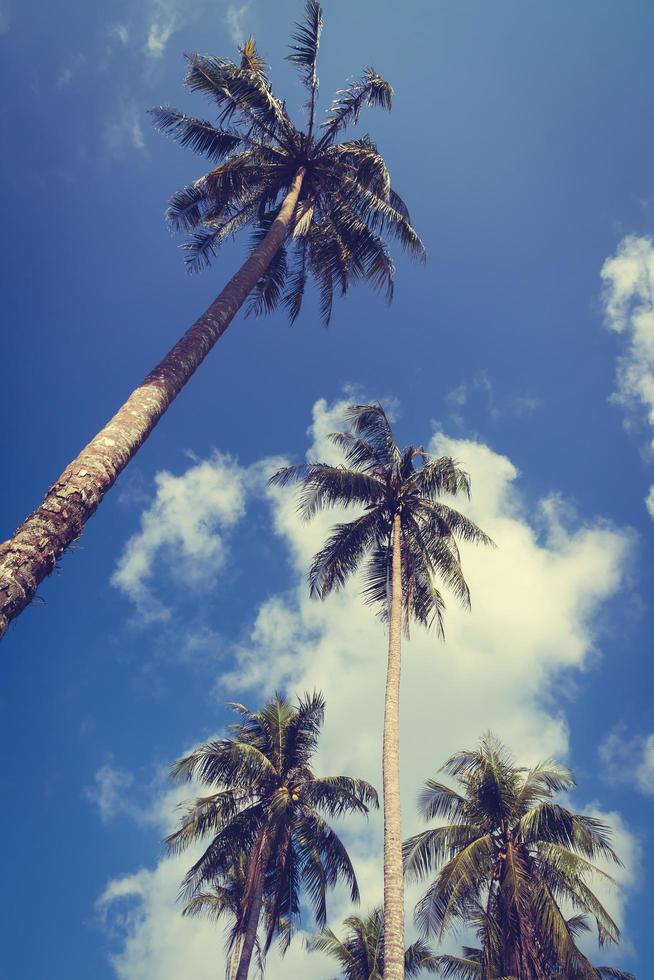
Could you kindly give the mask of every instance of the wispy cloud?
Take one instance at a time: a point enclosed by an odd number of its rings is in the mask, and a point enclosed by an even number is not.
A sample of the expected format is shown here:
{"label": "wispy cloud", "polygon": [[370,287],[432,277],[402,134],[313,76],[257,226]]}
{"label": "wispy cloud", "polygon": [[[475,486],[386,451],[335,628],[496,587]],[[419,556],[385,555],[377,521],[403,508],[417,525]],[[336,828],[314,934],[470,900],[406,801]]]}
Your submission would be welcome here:
{"label": "wispy cloud", "polygon": [[86,63],[86,56],[82,53],[78,53],[62,70],[56,81],[56,89],[61,90],[69,86],[75,76]]}
{"label": "wispy cloud", "polygon": [[481,370],[470,380],[462,382],[447,392],[444,397],[447,415],[447,427],[457,430],[470,430],[468,415],[481,416],[486,420],[496,421],[506,414],[520,418],[535,411],[539,405],[538,400],[528,395],[498,399],[494,385],[487,371]]}
{"label": "wispy cloud", "polygon": [[123,23],[117,23],[110,28],[108,34],[110,40],[117,40],[121,45],[125,46],[129,43],[130,34],[128,26]]}
{"label": "wispy cloud", "polygon": [[[654,429],[654,243],[651,238],[629,235],[622,240],[615,254],[604,262],[601,273],[604,284],[603,298],[606,322],[609,328],[625,337],[625,348],[618,361],[617,378],[617,390],[612,400],[632,413],[643,413],[649,427]],[[650,514],[654,519],[654,485],[650,489],[645,502]],[[654,451],[654,437],[650,441],[650,449]]]}
{"label": "wispy cloud", "polygon": [[135,99],[131,97],[123,97],[119,102],[114,114],[105,125],[103,134],[105,146],[110,155],[114,157],[122,157],[128,151],[146,152],[143,129],[141,123],[141,108]]}
{"label": "wispy cloud", "polygon": [[131,812],[131,806],[128,795],[134,780],[133,774],[116,769],[109,764],[105,764],[95,773],[93,784],[85,789],[84,795],[87,801],[96,807],[103,823],[108,823],[120,813]]}
{"label": "wispy cloud", "polygon": [[618,726],[608,734],[599,747],[598,754],[603,766],[603,774],[609,783],[628,785],[647,795],[654,795],[654,734],[628,736],[625,726]]}
{"label": "wispy cloud", "polygon": [[245,26],[245,18],[249,14],[251,4],[247,2],[240,5],[233,4],[229,4],[226,11],[225,19],[231,38],[235,44],[240,45],[246,40],[247,36],[251,33]]}

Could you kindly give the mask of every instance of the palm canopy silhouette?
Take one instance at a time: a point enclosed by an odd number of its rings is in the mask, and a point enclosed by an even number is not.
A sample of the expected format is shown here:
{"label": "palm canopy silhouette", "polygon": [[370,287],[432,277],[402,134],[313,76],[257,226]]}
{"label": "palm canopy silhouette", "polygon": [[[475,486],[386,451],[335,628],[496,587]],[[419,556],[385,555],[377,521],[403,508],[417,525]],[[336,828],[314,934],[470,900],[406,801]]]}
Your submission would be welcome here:
{"label": "palm canopy silhouette", "polygon": [[477,749],[454,754],[441,770],[457,781],[457,789],[430,778],[420,796],[420,808],[425,820],[438,820],[439,824],[410,838],[403,846],[408,874],[423,879],[435,873],[435,877],[416,906],[416,921],[424,934],[441,935],[459,922],[474,921],[484,938],[479,976],[483,979],[518,976],[523,980],[548,980],[555,966],[561,976],[596,979],[598,974],[579,948],[574,938],[583,925],[567,922],[562,906],[594,917],[600,944],[618,942],[620,930],[591,888],[592,881],[613,881],[596,863],[597,859],[621,864],[611,845],[610,828],[592,816],[574,813],[556,801],[556,794],[571,790],[576,783],[570,770],[549,760],[528,768],[518,767],[502,743],[492,735],[485,736]]}
{"label": "palm canopy silhouette", "polygon": [[166,839],[169,849],[176,853],[209,836],[211,842],[185,875],[182,893],[191,900],[203,891],[208,883],[224,882],[246,856],[247,877],[235,926],[242,939],[237,980],[246,980],[263,909],[267,923],[262,948],[264,956],[274,937],[293,928],[300,916],[300,897],[303,893],[313,909],[319,928],[326,922],[326,892],[340,880],[349,886],[352,901],[360,899],[355,874],[345,847],[326,819],[353,813],[365,814],[378,804],[375,789],[366,781],[346,776],[316,776],[311,763],[318,744],[326,704],[319,693],[302,697],[294,707],[284,695],[278,694],[257,713],[239,704],[231,705],[241,719],[230,727],[230,737],[206,742],[173,764],[172,777],[179,780],[195,780],[211,788],[210,794],[195,800],[182,818],[179,828]]}
{"label": "palm canopy silhouette", "polygon": [[435,582],[440,578],[465,606],[470,604],[470,593],[463,574],[457,539],[492,545],[490,537],[442,498],[470,493],[470,478],[451,457],[432,458],[421,446],[398,447],[384,409],[378,403],[351,406],[345,415],[351,431],[331,433],[330,440],[343,453],[345,465],[330,465],[319,462],[282,467],[271,479],[271,485],[284,486],[295,481],[301,485],[298,508],[303,518],[309,520],[322,510],[344,506],[363,508],[363,513],[354,520],[336,525],[323,548],[315,556],[309,574],[310,593],[321,600],[344,586],[348,578],[364,564],[364,600],[376,607],[383,620],[389,620],[392,573],[394,521],[398,523],[401,571],[402,623],[406,631],[412,618],[428,627],[434,625],[443,634],[444,599]]}
{"label": "palm canopy silhouette", "polygon": [[[244,852],[227,870],[222,879],[213,881],[210,886],[201,891],[196,892],[183,908],[182,915],[186,917],[203,917],[217,923],[226,917],[230,920],[225,938],[227,956],[226,965],[226,977],[230,980],[235,980],[239,964],[241,949],[244,936],[244,925],[247,911],[248,857]],[[280,919],[273,927],[273,932],[278,935],[282,952],[285,952],[292,937],[291,924]],[[263,975],[265,958],[261,945],[255,937],[255,951],[259,973]],[[266,930],[270,927],[269,913],[270,907],[264,898],[262,906],[262,915]]]}
{"label": "palm canopy silhouette", "polygon": [[322,320],[328,324],[334,295],[345,293],[352,282],[364,281],[392,296],[395,268],[386,242],[390,235],[411,254],[424,260],[425,252],[402,199],[392,187],[386,164],[371,136],[352,137],[350,131],[367,105],[390,109],[394,90],[372,67],[337,93],[322,122],[317,120],[317,59],[323,21],[321,4],[307,0],[304,18],[293,33],[290,57],[308,94],[304,127],[293,123],[283,101],[274,93],[264,64],[252,39],[241,48],[239,61],[197,54],[189,55],[185,82],[190,89],[207,97],[216,116],[211,122],[162,106],[151,111],[155,123],[161,131],[208,158],[213,167],[172,197],[167,212],[171,226],[187,233],[186,254],[190,270],[208,265],[223,241],[249,225],[252,232],[252,252],[215,300],[135,390],[117,412],[49,488],[42,503],[0,547],[0,635],[33,598],[41,581],[52,571],[63,552],[80,534],[108,491],[247,300],[253,313],[271,312],[281,301],[292,321],[299,315],[309,276],[318,282]]}
{"label": "palm canopy silhouette", "polygon": [[289,59],[298,67],[301,81],[309,90],[305,128],[297,128],[283,102],[275,95],[252,38],[242,47],[240,63],[197,54],[189,55],[185,84],[208,97],[218,110],[217,125],[163,106],[151,111],[157,127],[182,143],[220,164],[173,196],[166,214],[174,230],[191,233],[185,245],[187,264],[194,271],[208,265],[223,241],[247,225],[254,225],[253,245],[256,249],[274,222],[282,199],[300,176],[301,184],[290,232],[252,291],[250,309],[258,313],[272,311],[281,300],[293,321],[299,315],[309,273],[319,282],[323,319],[328,323],[335,292],[345,293],[351,281],[365,279],[392,296],[394,268],[383,234],[393,235],[411,253],[424,259],[424,247],[412,226],[406,204],[392,187],[386,164],[369,135],[337,141],[357,120],[365,105],[391,109],[393,88],[371,68],[337,94],[323,122],[316,128],[317,75],[316,62],[322,25],[321,6],[313,0],[308,0],[304,23],[297,26]]}
{"label": "palm canopy silhouette", "polygon": [[396,443],[388,418],[380,404],[352,405],[345,416],[351,430],[333,433],[330,439],[342,452],[346,463],[336,466],[318,462],[284,467],[271,478],[272,485],[300,484],[299,511],[308,521],[320,511],[338,506],[354,506],[363,512],[351,521],[337,524],[313,561],[309,575],[311,594],[322,599],[345,584],[351,575],[363,566],[363,596],[388,621],[389,632],[383,742],[384,862],[384,944],[385,980],[400,980],[404,975],[404,907],[399,767],[399,710],[402,625],[406,631],[412,618],[443,633],[444,600],[436,584],[440,578],[466,606],[470,601],[469,590],[463,574],[457,540],[492,545],[486,533],[448,503],[446,498],[471,492],[468,475],[450,457],[432,458],[422,447],[410,445],[402,449]]}
{"label": "palm canopy silhouette", "polygon": [[[475,925],[479,942],[483,943],[482,947],[463,946],[462,955],[442,954],[436,957],[439,975],[450,980],[480,980],[484,964],[491,959],[501,960],[498,949],[493,955],[486,952],[488,942],[501,941],[501,937],[496,928],[489,933],[486,910],[479,908],[471,913],[467,918],[468,925]],[[546,980],[583,980],[587,977],[594,976],[596,980],[635,980],[634,975],[615,967],[593,965],[594,974],[589,974],[587,966],[565,970],[557,962],[548,962],[545,968]],[[586,917],[581,914],[566,919],[566,925],[575,942],[580,934],[591,930]],[[501,977],[497,975],[490,980],[520,980],[520,977]]]}
{"label": "palm canopy silhouette", "polygon": [[[340,939],[331,929],[325,929],[306,944],[309,951],[317,951],[329,955],[337,961],[340,971],[338,980],[381,980],[385,976],[384,969],[383,937],[384,931],[383,910],[379,907],[374,909],[365,917],[351,915],[345,919],[343,925],[347,931],[344,939]],[[423,940],[418,939],[406,949],[404,957],[405,977],[418,977],[423,972],[438,972],[438,959]]]}

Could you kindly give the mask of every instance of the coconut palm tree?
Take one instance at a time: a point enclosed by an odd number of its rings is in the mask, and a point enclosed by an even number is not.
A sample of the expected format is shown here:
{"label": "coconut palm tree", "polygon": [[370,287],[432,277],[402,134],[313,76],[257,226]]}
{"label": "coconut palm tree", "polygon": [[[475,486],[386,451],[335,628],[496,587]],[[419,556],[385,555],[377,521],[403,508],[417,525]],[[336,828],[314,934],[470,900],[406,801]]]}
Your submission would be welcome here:
{"label": "coconut palm tree", "polygon": [[413,618],[428,627],[434,624],[442,635],[444,602],[434,580],[441,578],[465,606],[469,604],[469,590],[463,575],[456,539],[487,544],[491,541],[478,527],[442,499],[470,491],[469,478],[450,457],[432,458],[421,446],[398,447],[384,409],[376,404],[351,406],[346,417],[352,431],[333,433],[330,440],[344,453],[345,465],[313,463],[282,468],[271,478],[271,484],[283,486],[294,481],[301,484],[300,513],[308,520],[321,510],[336,506],[355,506],[362,512],[352,521],[336,525],[323,548],[316,554],[309,575],[311,595],[323,599],[344,585],[349,576],[365,563],[363,597],[378,608],[389,632],[383,740],[385,980],[400,980],[404,970],[404,909],[399,767],[399,709],[401,654],[401,633]]}
{"label": "coconut palm tree", "polygon": [[[243,924],[245,917],[245,902],[247,893],[248,863],[247,855],[243,854],[227,869],[223,881],[214,881],[210,888],[196,893],[183,908],[182,915],[186,917],[205,917],[217,923],[226,917],[231,921],[226,936],[226,980],[235,980],[238,968],[243,938]],[[292,928],[290,923],[281,920],[273,930],[279,935],[281,949],[285,952],[292,936]],[[255,940],[255,953],[258,958],[259,972],[263,974],[264,958],[260,944]],[[268,923],[270,909],[264,900],[262,908],[264,922]]]}
{"label": "coconut palm tree", "polygon": [[329,321],[334,293],[344,294],[352,282],[365,280],[391,298],[395,271],[385,238],[394,236],[409,253],[424,259],[424,247],[412,226],[407,208],[392,186],[384,160],[369,135],[353,138],[349,132],[367,105],[391,109],[393,88],[371,68],[338,92],[321,123],[317,118],[318,81],[316,63],[323,21],[319,2],[307,0],[304,21],[295,28],[289,57],[308,93],[305,125],[299,128],[290,117],[284,102],[273,93],[267,72],[252,39],[243,46],[239,62],[194,54],[188,56],[187,87],[209,98],[216,116],[212,122],[162,106],[152,111],[158,129],[209,159],[212,169],[172,196],[167,214],[172,227],[189,234],[185,251],[190,269],[202,268],[215,256],[222,241],[248,226],[252,229],[252,253],[214,301],[53,484],[41,504],[0,548],[0,635],[33,598],[42,579],[50,573],[165,412],[249,297],[253,313],[270,312],[281,302],[292,320],[298,316],[309,276],[318,282],[323,321]]}
{"label": "coconut palm tree", "polygon": [[378,806],[376,790],[364,780],[343,776],[315,776],[311,765],[324,717],[324,700],[321,694],[307,695],[294,706],[279,693],[258,712],[252,712],[240,704],[231,705],[241,720],[231,726],[229,738],[205,742],[173,765],[172,777],[179,780],[195,780],[210,788],[210,794],[192,801],[177,830],[166,839],[167,847],[176,854],[210,835],[211,842],[185,875],[182,893],[190,900],[203,893],[208,883],[223,882],[246,855],[247,877],[234,926],[242,940],[236,980],[246,980],[264,909],[266,922],[262,951],[265,956],[274,936],[292,928],[299,918],[301,888],[312,906],[319,928],[326,923],[326,891],[340,880],[349,886],[353,901],[359,898],[355,874],[343,844],[325,819],[353,812],[367,814],[370,806]]}
{"label": "coconut palm tree", "polygon": [[[325,929],[307,944],[308,951],[318,951],[331,956],[338,962],[340,971],[338,980],[381,980],[387,975],[384,971],[383,935],[384,931],[383,910],[378,906],[364,918],[352,915],[345,919],[343,925],[348,930],[344,940],[339,939],[331,929]],[[419,939],[406,949],[404,957],[405,977],[415,977],[420,975],[422,971],[438,972],[438,959],[424,941]]]}
{"label": "coconut palm tree", "polygon": [[[484,948],[463,946],[461,956],[443,954],[435,957],[440,975],[451,980],[479,980],[482,976],[482,966],[485,960]],[[547,965],[547,980],[583,980],[589,974],[575,968],[570,972],[565,971],[560,965],[555,962]],[[612,966],[592,966],[596,980],[635,980],[635,975]],[[567,928],[575,940],[580,933],[591,931],[586,917],[581,914],[566,919]],[[468,918],[468,925],[477,923],[477,933],[479,940],[485,944],[488,940],[488,932],[485,926],[486,915],[485,910],[479,908],[479,914],[472,913]],[[499,975],[491,980],[520,980],[520,977],[505,977],[500,979]],[[502,958],[496,955],[497,960]]]}
{"label": "coconut palm tree", "polygon": [[555,794],[571,790],[575,784],[571,771],[549,760],[528,768],[518,767],[500,741],[488,734],[475,750],[459,752],[450,758],[441,770],[458,781],[455,789],[437,780],[427,780],[419,802],[424,819],[440,821],[438,825],[409,839],[404,846],[407,873],[419,878],[436,875],[416,907],[416,921],[424,935],[442,936],[446,929],[462,921],[474,920],[483,939],[479,976],[484,980],[499,977],[518,977],[522,980],[549,980],[556,968],[564,977],[597,978],[597,972],[580,950],[574,938],[581,927],[575,919],[572,928],[561,908],[568,906],[595,919],[600,944],[619,941],[618,927],[591,888],[594,880],[613,881],[596,863],[597,859],[621,864],[610,842],[610,829],[595,817],[574,813],[556,801]]}

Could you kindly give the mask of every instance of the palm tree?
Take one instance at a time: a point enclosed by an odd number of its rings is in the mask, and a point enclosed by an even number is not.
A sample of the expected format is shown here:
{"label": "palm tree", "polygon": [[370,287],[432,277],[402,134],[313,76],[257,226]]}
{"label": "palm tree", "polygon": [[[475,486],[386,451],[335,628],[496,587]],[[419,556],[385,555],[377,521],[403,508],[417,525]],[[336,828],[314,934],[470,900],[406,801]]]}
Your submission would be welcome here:
{"label": "palm tree", "polygon": [[324,819],[352,812],[367,814],[370,806],[378,806],[376,790],[364,780],[343,776],[316,776],[311,767],[324,717],[324,700],[321,694],[307,695],[294,706],[279,693],[259,712],[252,712],[240,704],[231,705],[242,719],[231,727],[231,737],[204,743],[174,764],[171,775],[178,780],[195,780],[211,788],[211,793],[192,802],[176,831],[167,838],[168,848],[176,854],[210,834],[211,842],[184,877],[183,893],[190,900],[202,893],[208,883],[224,882],[234,868],[247,856],[247,878],[238,908],[235,928],[242,941],[236,980],[246,980],[264,908],[267,928],[261,952],[265,955],[274,936],[289,930],[299,918],[301,887],[312,906],[319,927],[326,922],[326,890],[341,880],[349,886],[353,902],[359,898],[355,874],[343,843]]}
{"label": "palm tree", "polygon": [[594,817],[574,813],[554,800],[555,794],[571,790],[576,785],[571,771],[549,760],[528,768],[518,767],[500,741],[488,734],[475,750],[456,753],[441,770],[455,778],[459,785],[456,789],[435,780],[428,780],[419,800],[424,819],[445,822],[410,838],[404,845],[407,872],[422,879],[436,871],[436,876],[416,906],[416,920],[424,935],[441,935],[457,922],[473,920],[483,941],[479,976],[484,980],[499,977],[518,977],[522,980],[548,980],[556,968],[564,977],[597,978],[597,971],[578,948],[575,938],[583,923],[566,921],[561,903],[595,918],[600,944],[619,941],[619,928],[589,886],[593,879],[613,880],[594,863],[598,858],[621,863],[610,843],[610,829]]}
{"label": "palm tree", "polygon": [[281,301],[293,321],[299,314],[309,275],[318,282],[323,320],[329,322],[334,292],[344,294],[352,282],[363,279],[392,296],[395,269],[384,238],[391,234],[412,254],[424,259],[424,249],[400,196],[393,190],[384,160],[369,136],[341,139],[367,105],[391,109],[393,90],[372,68],[338,92],[320,126],[316,118],[318,83],[316,63],[322,25],[322,10],[317,0],[307,0],[304,21],[295,27],[289,56],[309,94],[305,128],[296,128],[283,102],[274,93],[252,39],[243,46],[239,63],[215,57],[190,54],[185,82],[191,90],[207,96],[218,114],[214,123],[161,106],[152,112],[156,126],[182,144],[208,157],[213,168],[173,196],[167,212],[171,227],[189,233],[186,252],[190,269],[202,268],[215,256],[222,241],[248,225],[253,229],[252,253],[216,299],[135,390],[109,422],[75,458],[48,491],[42,503],[0,548],[0,635],[33,598],[41,581],[52,571],[63,552],[80,534],[108,491],[248,298],[253,313],[271,312]]}
{"label": "palm tree", "polygon": [[[480,980],[482,973],[483,949],[475,947],[463,947],[461,956],[445,954],[436,957],[438,971],[442,977],[452,980]],[[634,974],[609,966],[593,966],[595,980],[635,980]],[[547,975],[548,980],[581,980],[590,974],[578,970],[568,973],[555,966]],[[588,930],[589,926],[585,921],[583,916],[567,919],[567,925],[574,936],[579,931]],[[520,977],[502,977],[496,976],[491,980],[520,980]]]}
{"label": "palm tree", "polygon": [[[345,919],[343,924],[348,931],[344,939],[340,940],[331,929],[325,929],[307,944],[309,951],[319,951],[331,956],[338,962],[340,970],[339,980],[381,980],[385,977],[384,966],[383,936],[384,932],[383,910],[377,907],[364,918],[352,915]],[[415,977],[420,975],[421,971],[438,972],[438,959],[424,941],[419,939],[407,948],[404,955],[404,968],[406,977]]]}
{"label": "palm tree", "polygon": [[[235,980],[238,968],[243,938],[242,924],[245,917],[245,905],[248,868],[247,855],[242,854],[227,870],[223,881],[216,881],[206,890],[198,892],[189,900],[181,912],[184,917],[205,917],[217,923],[226,916],[232,921],[226,936],[226,950],[227,954],[226,971],[226,980]],[[281,948],[285,951],[292,936],[291,924],[281,920],[276,929],[279,935]],[[263,973],[263,957],[260,945],[255,939],[255,951],[258,955],[259,963],[259,972]],[[265,921],[268,922],[269,906],[264,902],[262,910]]]}
{"label": "palm tree", "polygon": [[335,433],[329,438],[343,452],[346,465],[334,466],[321,463],[284,467],[273,476],[271,483],[283,486],[295,480],[303,486],[298,509],[307,520],[326,507],[355,505],[363,511],[355,520],[336,525],[322,550],[315,556],[309,575],[311,595],[323,599],[344,584],[366,559],[363,598],[378,607],[389,631],[383,742],[385,980],[401,980],[404,972],[404,910],[399,765],[399,709],[402,626],[407,630],[411,619],[443,631],[444,601],[434,582],[440,576],[465,606],[469,604],[469,590],[463,575],[456,538],[489,544],[491,540],[473,523],[442,500],[443,495],[470,494],[469,478],[450,457],[432,458],[420,447],[398,448],[384,409],[378,404],[350,406],[346,418],[352,431]]}

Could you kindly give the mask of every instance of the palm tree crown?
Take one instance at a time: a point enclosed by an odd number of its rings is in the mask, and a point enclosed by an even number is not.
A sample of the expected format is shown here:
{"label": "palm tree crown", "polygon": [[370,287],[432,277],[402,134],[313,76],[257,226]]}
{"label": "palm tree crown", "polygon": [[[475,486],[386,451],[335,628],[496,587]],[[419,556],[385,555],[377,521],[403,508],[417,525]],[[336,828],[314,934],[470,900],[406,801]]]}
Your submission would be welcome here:
{"label": "palm tree crown", "polygon": [[[226,936],[226,976],[230,979],[236,975],[244,933],[244,926],[247,916],[248,878],[248,856],[244,852],[227,870],[222,878],[212,882],[211,887],[195,892],[182,910],[182,915],[186,917],[203,917],[215,922],[219,922],[226,917],[230,920]],[[292,930],[289,923],[281,920],[273,926],[273,931],[278,935],[281,950],[285,953],[292,936]],[[259,973],[264,974],[264,958],[261,946],[255,938],[255,951],[258,956]],[[269,914],[270,908],[264,901],[262,909],[263,917],[267,929],[270,928]]]}
{"label": "palm tree crown", "polygon": [[320,694],[307,695],[294,706],[280,693],[258,713],[233,703],[241,721],[231,726],[229,738],[205,742],[173,765],[172,777],[180,780],[196,780],[212,789],[210,794],[191,803],[178,829],[167,838],[167,846],[176,853],[209,835],[212,841],[184,878],[183,891],[190,900],[199,895],[207,884],[224,883],[247,855],[247,879],[241,899],[237,929],[243,933],[254,903],[264,908],[267,923],[264,953],[275,934],[288,932],[300,916],[300,888],[304,890],[321,928],[326,922],[326,891],[341,879],[349,886],[352,899],[357,902],[359,895],[354,871],[344,846],[325,818],[352,812],[367,814],[369,807],[378,805],[375,789],[364,780],[343,776],[315,776],[311,764],[324,716],[324,700]]}
{"label": "palm tree crown", "polygon": [[582,926],[574,919],[572,927],[561,910],[561,903],[596,919],[599,943],[619,941],[619,928],[588,885],[591,879],[612,880],[592,862],[602,859],[620,863],[610,843],[610,829],[594,817],[574,813],[554,800],[555,794],[570,790],[575,784],[571,771],[549,760],[530,768],[517,767],[503,745],[489,734],[476,750],[461,752],[451,757],[441,770],[457,779],[458,790],[435,780],[428,780],[419,800],[424,819],[445,821],[442,825],[415,835],[404,844],[406,870],[421,879],[436,871],[436,876],[416,907],[416,921],[425,934],[442,932],[461,921],[475,921],[482,940],[481,980],[518,975],[523,980],[545,980],[553,975],[554,966],[563,977],[595,978],[600,975],[576,946],[575,935]]}
{"label": "palm tree crown", "polygon": [[412,226],[406,205],[392,187],[388,170],[374,142],[366,135],[337,141],[357,120],[365,105],[391,109],[393,90],[371,67],[337,94],[321,124],[316,123],[318,83],[316,63],[323,22],[321,4],[307,0],[304,21],[296,26],[288,58],[298,69],[301,81],[308,91],[305,128],[296,128],[283,102],[273,93],[266,66],[257,53],[253,38],[243,45],[239,63],[211,56],[189,54],[185,84],[206,96],[219,110],[215,124],[163,106],[151,110],[156,125],[174,139],[209,158],[217,166],[172,196],[167,214],[172,228],[190,234],[184,248],[191,271],[207,266],[223,240],[249,224],[253,227],[253,246],[259,244],[274,221],[280,202],[300,173],[302,184],[291,234],[260,279],[250,299],[251,312],[270,312],[281,301],[293,321],[300,311],[308,273],[319,283],[323,321],[329,322],[334,292],[345,293],[351,281],[365,279],[392,297],[394,266],[383,236],[389,232],[411,253],[424,259],[424,247]]}
{"label": "palm tree crown", "polygon": [[[451,980],[480,980],[485,962],[485,951],[489,939],[488,930],[487,913],[481,907],[477,912],[473,911],[468,917],[468,925],[475,926],[479,941],[483,943],[482,947],[463,947],[461,956],[442,954],[435,957],[440,975]],[[565,970],[555,961],[547,964],[546,975],[547,980],[581,980],[592,975],[598,980],[635,980],[634,975],[614,967],[593,965],[594,974],[589,974],[587,965],[582,964],[572,967],[570,971]],[[566,919],[567,929],[575,941],[579,934],[590,930],[587,918],[581,914]],[[498,977],[491,980],[520,980],[519,977]]]}
{"label": "palm tree crown", "polygon": [[[331,956],[338,962],[340,970],[339,980],[382,980],[384,973],[383,935],[384,931],[383,910],[379,907],[372,910],[365,918],[353,914],[345,919],[343,923],[348,932],[343,940],[339,939],[331,929],[324,930],[307,944],[310,951],[318,951]],[[404,961],[405,976],[409,978],[419,976],[422,971],[438,972],[438,959],[423,940],[419,939],[406,949]]]}
{"label": "palm tree crown", "polygon": [[405,629],[412,618],[428,626],[435,622],[442,633],[444,601],[434,581],[438,575],[464,604],[469,604],[469,590],[463,575],[456,538],[491,545],[490,537],[441,498],[471,491],[468,475],[450,457],[432,458],[423,448],[410,445],[402,449],[397,446],[385,412],[379,404],[351,406],[346,417],[352,431],[331,433],[330,439],[344,454],[346,465],[333,466],[318,462],[281,468],[270,481],[281,486],[297,480],[302,486],[299,509],[306,520],[325,508],[353,505],[364,509],[362,515],[352,521],[336,525],[324,547],[316,554],[310,572],[310,593],[321,598],[341,587],[366,557],[364,599],[377,606],[383,619],[388,618],[389,586],[391,580],[393,519],[399,514],[402,569],[402,594]]}

